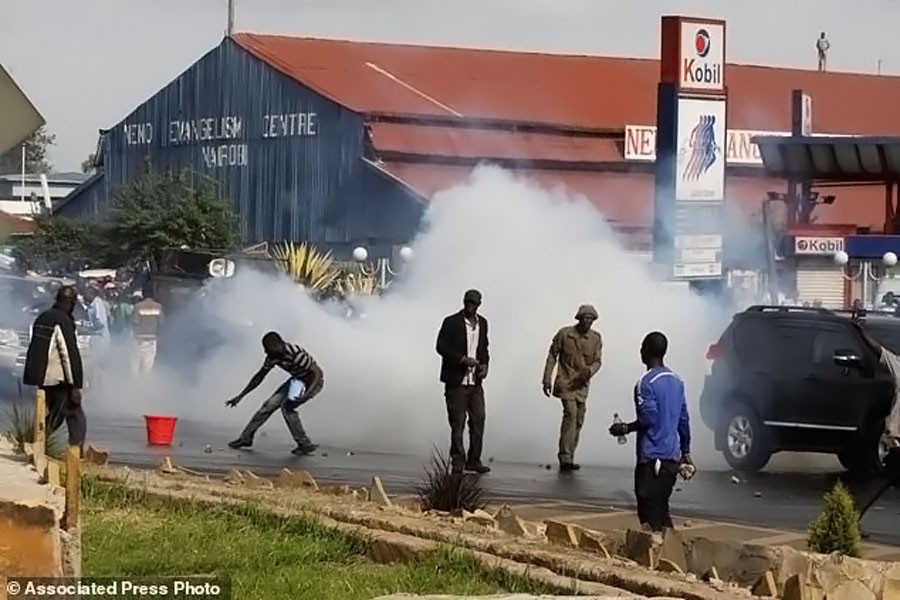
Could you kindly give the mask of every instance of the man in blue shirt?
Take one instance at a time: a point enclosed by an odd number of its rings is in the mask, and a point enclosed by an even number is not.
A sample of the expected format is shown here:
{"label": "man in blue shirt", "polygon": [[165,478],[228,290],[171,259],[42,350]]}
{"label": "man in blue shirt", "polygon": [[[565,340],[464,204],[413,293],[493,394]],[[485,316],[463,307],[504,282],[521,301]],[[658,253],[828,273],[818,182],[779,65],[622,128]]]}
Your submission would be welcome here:
{"label": "man in blue shirt", "polygon": [[669,501],[682,463],[692,464],[690,456],[690,423],[683,380],[663,364],[668,344],[666,336],[654,330],[645,337],[640,348],[641,359],[647,370],[635,385],[634,396],[637,419],[630,423],[614,423],[609,430],[611,436],[620,437],[633,432],[637,432],[637,462],[635,470],[635,490],[639,522],[656,533],[673,527],[669,506]]}

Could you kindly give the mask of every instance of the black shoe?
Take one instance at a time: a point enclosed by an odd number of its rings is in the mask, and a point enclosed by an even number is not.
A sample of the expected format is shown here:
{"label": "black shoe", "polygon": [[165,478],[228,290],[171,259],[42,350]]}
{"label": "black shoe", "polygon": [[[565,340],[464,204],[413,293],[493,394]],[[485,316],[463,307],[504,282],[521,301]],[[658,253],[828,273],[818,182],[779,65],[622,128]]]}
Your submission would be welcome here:
{"label": "black shoe", "polygon": [[580,470],[580,465],[575,463],[560,463],[559,468],[561,472],[571,472]]}
{"label": "black shoe", "polygon": [[239,438],[230,442],[227,444],[231,449],[237,449],[248,448],[252,446],[252,442],[248,442]]}
{"label": "black shoe", "polygon": [[490,472],[491,468],[486,466],[482,464],[475,464],[471,465],[466,465],[465,470],[471,472],[479,474],[485,474]]}
{"label": "black shoe", "polygon": [[302,456],[311,455],[315,453],[319,446],[316,444],[311,443],[307,445],[300,445],[290,452],[297,456]]}

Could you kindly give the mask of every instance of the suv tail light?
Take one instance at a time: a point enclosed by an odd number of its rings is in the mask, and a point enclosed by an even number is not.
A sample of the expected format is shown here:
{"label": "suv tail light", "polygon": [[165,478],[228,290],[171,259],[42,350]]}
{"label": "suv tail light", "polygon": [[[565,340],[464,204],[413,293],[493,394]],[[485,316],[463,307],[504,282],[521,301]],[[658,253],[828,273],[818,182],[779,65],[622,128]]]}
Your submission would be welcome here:
{"label": "suv tail light", "polygon": [[706,356],[706,360],[714,360],[718,359],[721,354],[721,350],[718,344],[714,343],[709,346]]}

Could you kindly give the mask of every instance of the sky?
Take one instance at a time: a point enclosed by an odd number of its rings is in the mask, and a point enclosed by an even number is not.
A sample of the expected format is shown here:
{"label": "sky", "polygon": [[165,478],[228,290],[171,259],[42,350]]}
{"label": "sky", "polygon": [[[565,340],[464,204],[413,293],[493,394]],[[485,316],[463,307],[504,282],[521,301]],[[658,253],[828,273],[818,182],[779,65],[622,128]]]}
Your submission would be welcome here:
{"label": "sky", "polygon": [[[900,0],[780,0],[641,0],[458,0],[439,2],[432,0],[236,0],[236,30],[362,40],[600,55],[656,57],[659,51],[659,18],[663,13],[727,19],[728,61],[815,69],[815,39],[825,30],[831,43],[829,70],[876,73],[880,60],[882,74],[900,75],[900,61],[894,40],[900,17]],[[76,170],[96,145],[98,129],[111,127],[222,40],[226,24],[227,0],[0,0],[0,61],[34,103],[58,138],[49,156],[57,171]]]}

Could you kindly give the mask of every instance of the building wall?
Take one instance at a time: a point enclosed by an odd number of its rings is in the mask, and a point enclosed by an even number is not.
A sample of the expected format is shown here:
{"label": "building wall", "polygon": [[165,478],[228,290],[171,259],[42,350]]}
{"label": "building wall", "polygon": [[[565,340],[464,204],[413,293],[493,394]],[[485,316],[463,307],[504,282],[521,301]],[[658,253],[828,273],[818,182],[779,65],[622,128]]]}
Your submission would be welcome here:
{"label": "building wall", "polygon": [[[104,135],[103,179],[91,182],[57,210],[64,216],[106,218],[116,188],[133,180],[148,165],[155,170],[192,170],[197,180],[203,178],[214,183],[220,197],[229,199],[240,218],[241,235],[245,242],[295,240],[326,244],[350,244],[359,239],[396,237],[397,244],[406,241],[414,232],[397,230],[396,223],[406,223],[421,212],[420,200],[395,184],[385,184],[363,160],[363,116],[353,113],[289,79],[239,48],[227,39]],[[397,213],[380,220],[380,230],[364,219],[365,214],[380,214],[389,206]]]}

